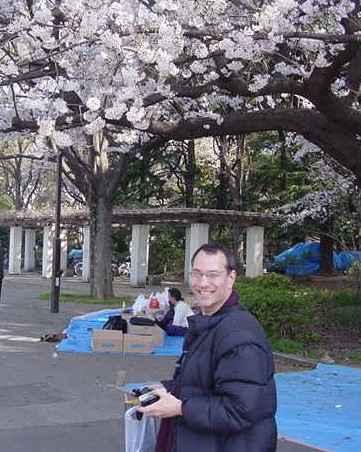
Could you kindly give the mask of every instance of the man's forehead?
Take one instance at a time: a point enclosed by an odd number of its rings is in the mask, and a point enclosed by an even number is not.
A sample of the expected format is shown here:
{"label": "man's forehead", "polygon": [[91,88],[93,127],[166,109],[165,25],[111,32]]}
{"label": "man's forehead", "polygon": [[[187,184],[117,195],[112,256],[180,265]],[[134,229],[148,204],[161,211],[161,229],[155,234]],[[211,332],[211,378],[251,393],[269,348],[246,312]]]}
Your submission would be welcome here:
{"label": "man's forehead", "polygon": [[221,266],[226,264],[226,258],[224,254],[220,251],[216,253],[207,253],[202,250],[196,256],[194,260],[194,267],[198,265],[199,264],[203,264],[203,265],[208,263],[214,265],[214,264],[221,265]]}

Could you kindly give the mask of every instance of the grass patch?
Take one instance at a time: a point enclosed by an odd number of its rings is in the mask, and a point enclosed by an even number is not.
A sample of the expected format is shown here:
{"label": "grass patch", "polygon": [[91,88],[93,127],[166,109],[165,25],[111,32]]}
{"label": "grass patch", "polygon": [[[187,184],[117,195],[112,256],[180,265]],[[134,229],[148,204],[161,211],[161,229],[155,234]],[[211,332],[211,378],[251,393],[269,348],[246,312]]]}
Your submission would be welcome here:
{"label": "grass patch", "polygon": [[303,350],[303,345],[295,341],[287,340],[281,340],[270,337],[270,343],[274,351],[282,353],[294,354],[301,353]]}
{"label": "grass patch", "polygon": [[[134,298],[130,296],[122,295],[118,297],[110,299],[97,299],[89,295],[85,294],[78,294],[60,293],[59,298],[60,302],[69,302],[86,304],[90,304],[99,305],[99,304],[106,305],[113,305],[122,306],[123,303],[127,306],[134,304]],[[39,299],[45,301],[50,301],[51,297],[51,293],[44,293],[39,295]]]}
{"label": "grass patch", "polygon": [[361,305],[360,296],[357,292],[342,290],[336,291],[330,294],[327,305],[327,311],[325,313],[330,322],[341,325],[347,328],[358,329],[361,333]]}
{"label": "grass patch", "polygon": [[361,349],[354,349],[356,350],[351,350],[347,351],[346,356],[349,359],[354,362],[361,364]]}

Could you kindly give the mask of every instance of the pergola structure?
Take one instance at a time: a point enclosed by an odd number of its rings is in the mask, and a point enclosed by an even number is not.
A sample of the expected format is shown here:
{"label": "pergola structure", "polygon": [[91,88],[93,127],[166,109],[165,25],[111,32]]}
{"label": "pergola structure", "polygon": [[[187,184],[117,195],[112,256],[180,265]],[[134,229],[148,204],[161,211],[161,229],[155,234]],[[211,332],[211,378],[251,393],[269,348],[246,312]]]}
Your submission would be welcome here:
{"label": "pergola structure", "polygon": [[[151,226],[161,225],[176,226],[182,226],[186,228],[186,241],[184,274],[188,276],[190,265],[190,259],[196,249],[203,244],[208,242],[209,229],[210,225],[219,224],[234,224],[241,228],[246,228],[246,276],[254,277],[263,273],[263,246],[264,228],[279,220],[279,216],[268,214],[227,210],[184,208],[124,208],[118,207],[113,210],[112,221],[114,227],[132,226],[131,255],[131,275],[130,284],[136,287],[141,287],[145,285],[148,272],[148,264],[149,232]],[[19,274],[21,270],[21,257],[24,257],[23,271],[32,271],[35,267],[35,231],[43,228],[43,244],[42,275],[47,278],[51,278],[55,220],[54,213],[49,210],[41,211],[0,211],[0,226],[10,227],[9,260],[9,274]],[[83,227],[84,232],[83,255],[83,277],[85,281],[89,280],[90,249],[89,218],[89,211],[63,208],[61,214],[61,236],[62,240],[61,267],[65,271],[67,260],[67,251],[66,230],[71,226]],[[25,232],[23,241],[23,230]]]}

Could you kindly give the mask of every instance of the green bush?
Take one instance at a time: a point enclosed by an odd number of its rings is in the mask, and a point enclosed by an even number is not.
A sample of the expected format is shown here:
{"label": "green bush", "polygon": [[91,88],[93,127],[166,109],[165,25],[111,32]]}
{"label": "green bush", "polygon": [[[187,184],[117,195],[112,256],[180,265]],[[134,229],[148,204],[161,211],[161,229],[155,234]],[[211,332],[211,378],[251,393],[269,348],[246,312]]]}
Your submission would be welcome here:
{"label": "green bush", "polygon": [[236,283],[236,289],[240,296],[241,301],[258,319],[265,329],[272,341],[282,340],[293,341],[304,346],[318,341],[318,335],[313,332],[313,327],[316,323],[317,319],[316,310],[316,301],[309,290],[295,286],[290,278],[286,276],[278,274],[267,274],[255,278],[239,277]]}
{"label": "green bush", "polygon": [[327,310],[326,315],[329,321],[329,322],[340,325],[347,328],[357,329],[361,331],[361,304],[358,292],[343,290],[339,290],[330,294],[327,304]]}

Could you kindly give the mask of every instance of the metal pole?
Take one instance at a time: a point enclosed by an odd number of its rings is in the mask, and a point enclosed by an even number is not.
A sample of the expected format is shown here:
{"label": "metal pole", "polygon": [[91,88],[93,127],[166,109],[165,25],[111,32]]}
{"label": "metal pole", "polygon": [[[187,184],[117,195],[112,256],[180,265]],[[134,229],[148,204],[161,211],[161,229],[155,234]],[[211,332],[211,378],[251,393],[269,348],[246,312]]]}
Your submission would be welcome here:
{"label": "metal pole", "polygon": [[61,276],[60,260],[61,250],[60,225],[61,219],[61,197],[62,175],[62,153],[60,150],[57,157],[57,174],[56,172],[57,180],[56,200],[55,211],[55,226],[53,248],[52,275],[51,305],[51,313],[58,313],[59,311],[60,280]]}

